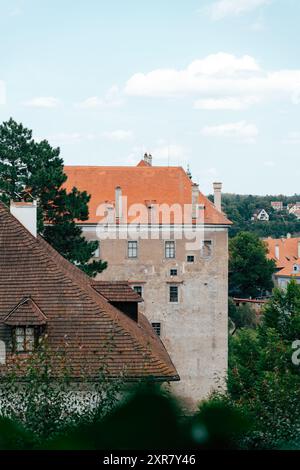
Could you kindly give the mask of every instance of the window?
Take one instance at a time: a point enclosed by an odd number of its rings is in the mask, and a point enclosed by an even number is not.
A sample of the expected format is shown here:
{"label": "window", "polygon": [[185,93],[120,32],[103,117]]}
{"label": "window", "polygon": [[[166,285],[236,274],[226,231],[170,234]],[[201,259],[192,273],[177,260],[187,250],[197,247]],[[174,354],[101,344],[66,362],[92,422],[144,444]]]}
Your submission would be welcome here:
{"label": "window", "polygon": [[35,346],[35,332],[34,327],[16,327],[15,330],[15,351],[18,352],[31,352],[34,350]]}
{"label": "window", "polygon": [[128,257],[131,258],[137,258],[137,252],[138,248],[137,241],[128,241]]}
{"label": "window", "polygon": [[170,269],[170,276],[177,276],[177,269]]}
{"label": "window", "polygon": [[187,262],[192,263],[194,263],[194,258],[195,260],[194,255],[187,255]]}
{"label": "window", "polygon": [[157,336],[161,336],[161,323],[157,322],[155,322],[151,324],[153,325],[152,326],[154,330],[157,335]]}
{"label": "window", "polygon": [[137,286],[133,286],[133,290],[139,295],[142,296],[142,286],[140,285],[135,285]]}
{"label": "window", "polygon": [[178,302],[178,286],[171,285],[169,288],[169,298],[170,302],[174,302],[174,303]]}
{"label": "window", "polygon": [[210,240],[204,240],[202,249],[202,253],[203,257],[210,257],[212,253],[212,241]]}
{"label": "window", "polygon": [[166,241],[165,244],[165,258],[175,258],[175,242],[173,241]]}
{"label": "window", "polygon": [[93,254],[94,259],[95,258],[99,258],[100,256],[100,241],[98,240],[91,240],[96,243],[97,243],[97,247]]}

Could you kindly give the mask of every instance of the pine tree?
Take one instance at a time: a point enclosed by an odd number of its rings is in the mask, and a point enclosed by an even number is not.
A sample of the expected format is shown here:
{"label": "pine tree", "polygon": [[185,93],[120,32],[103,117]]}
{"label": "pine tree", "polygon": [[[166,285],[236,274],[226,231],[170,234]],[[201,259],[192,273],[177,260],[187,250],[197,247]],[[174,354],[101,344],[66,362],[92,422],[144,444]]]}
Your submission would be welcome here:
{"label": "pine tree", "polygon": [[8,205],[11,199],[18,200],[36,199],[38,203],[38,231],[51,245],[67,259],[91,276],[94,276],[107,267],[106,261],[90,261],[97,247],[97,241],[88,241],[83,237],[81,228],[76,225],[75,219],[83,221],[88,219],[88,203],[91,197],[85,191],[81,192],[74,188],[69,193],[62,187],[68,177],[64,174],[63,161],[60,155],[60,149],[51,147],[47,140],[36,142],[32,137],[32,131],[11,119],[0,126],[0,199]]}

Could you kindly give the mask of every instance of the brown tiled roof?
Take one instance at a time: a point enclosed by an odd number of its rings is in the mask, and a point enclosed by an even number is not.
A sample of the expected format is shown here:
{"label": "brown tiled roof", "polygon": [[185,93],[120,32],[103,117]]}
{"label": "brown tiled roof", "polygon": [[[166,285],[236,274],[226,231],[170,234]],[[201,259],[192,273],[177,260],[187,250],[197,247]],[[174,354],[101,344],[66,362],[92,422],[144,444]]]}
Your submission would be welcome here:
{"label": "brown tiled roof", "polygon": [[[66,260],[39,236],[35,238],[12,216],[4,205],[0,202],[0,339],[5,339],[9,345],[9,327],[4,322],[8,315],[17,306],[21,299],[30,297],[47,318],[46,329],[50,350],[63,350],[71,362],[74,377],[81,378],[82,371],[92,377],[98,376],[100,367],[105,365],[107,373],[111,377],[116,377],[123,373],[130,380],[152,377],[157,380],[178,380],[178,374],[167,352],[146,318],[140,314],[138,323],[115,308],[100,294],[92,287],[90,278]],[[53,371],[61,367],[58,355],[56,361]],[[8,347],[8,363],[13,358]]]}
{"label": "brown tiled roof", "polygon": [[124,281],[97,281],[99,280],[91,282],[94,289],[107,299],[108,301],[113,302],[140,302],[143,300],[140,295],[135,292],[129,284],[128,282]]}
{"label": "brown tiled roof", "polygon": [[17,304],[7,316],[4,320],[5,325],[18,326],[34,326],[43,325],[47,323],[47,318],[40,309],[34,301],[30,297],[26,297]]}
{"label": "brown tiled roof", "polygon": [[[128,197],[127,202],[128,208],[134,204],[141,204],[145,205],[146,201],[154,201],[158,205],[166,204],[170,206],[177,204],[182,208],[186,207],[191,204],[192,198],[192,182],[182,167],[151,166],[142,160],[136,167],[126,166],[65,166],[64,170],[68,178],[65,184],[67,190],[71,190],[74,186],[82,191],[86,191],[92,196],[89,205],[89,219],[83,223],[97,223],[101,220],[101,216],[97,215],[97,209],[100,204],[107,203],[112,204],[115,199],[115,189],[118,185],[122,190],[122,195]],[[220,225],[230,225],[231,223],[222,212],[219,212],[211,202],[200,192],[198,203],[204,205],[204,221],[207,224]],[[127,219],[129,222],[136,217],[128,215]]]}

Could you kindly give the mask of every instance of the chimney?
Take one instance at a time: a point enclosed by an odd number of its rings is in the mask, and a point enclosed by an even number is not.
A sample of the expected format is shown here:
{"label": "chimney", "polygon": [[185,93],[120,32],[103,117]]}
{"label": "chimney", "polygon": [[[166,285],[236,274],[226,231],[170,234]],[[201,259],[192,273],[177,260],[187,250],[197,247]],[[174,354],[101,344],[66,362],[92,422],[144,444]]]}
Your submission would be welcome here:
{"label": "chimney", "polygon": [[193,220],[197,219],[197,212],[199,197],[199,187],[197,183],[193,183],[192,188],[192,218]]}
{"label": "chimney", "polygon": [[19,202],[11,201],[10,204],[10,211],[11,213],[34,237],[37,237],[37,205],[36,201],[31,202],[27,202],[23,201]]}
{"label": "chimney", "polygon": [[115,189],[115,212],[116,222],[118,223],[122,217],[122,190],[120,186],[117,186]]}
{"label": "chimney", "polygon": [[300,240],[298,240],[298,258],[300,258]]}
{"label": "chimney", "polygon": [[275,257],[278,261],[280,258],[280,249],[278,243],[275,247]]}
{"label": "chimney", "polygon": [[144,155],[144,159],[145,163],[146,163],[150,166],[152,166],[152,155],[150,154],[145,153]]}
{"label": "chimney", "polygon": [[215,182],[214,184],[213,182],[214,196],[214,204],[216,208],[219,212],[222,212],[221,201],[221,197],[222,183],[220,182]]}

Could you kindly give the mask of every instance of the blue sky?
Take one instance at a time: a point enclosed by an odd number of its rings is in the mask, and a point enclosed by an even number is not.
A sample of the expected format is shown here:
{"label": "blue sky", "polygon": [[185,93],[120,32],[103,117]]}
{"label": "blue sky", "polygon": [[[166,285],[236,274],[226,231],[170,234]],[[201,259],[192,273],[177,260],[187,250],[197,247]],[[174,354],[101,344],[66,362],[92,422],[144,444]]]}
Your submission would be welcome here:
{"label": "blue sky", "polygon": [[300,0],[126,0],[0,0],[0,122],[11,116],[33,130],[37,139],[47,138],[50,143],[61,148],[61,154],[67,164],[88,164],[93,165],[136,164],[145,151],[152,152],[154,165],[190,165],[194,180],[198,182],[202,191],[209,193],[214,180],[224,181],[224,191],[255,194],[300,193],[300,187],[300,29]]}

